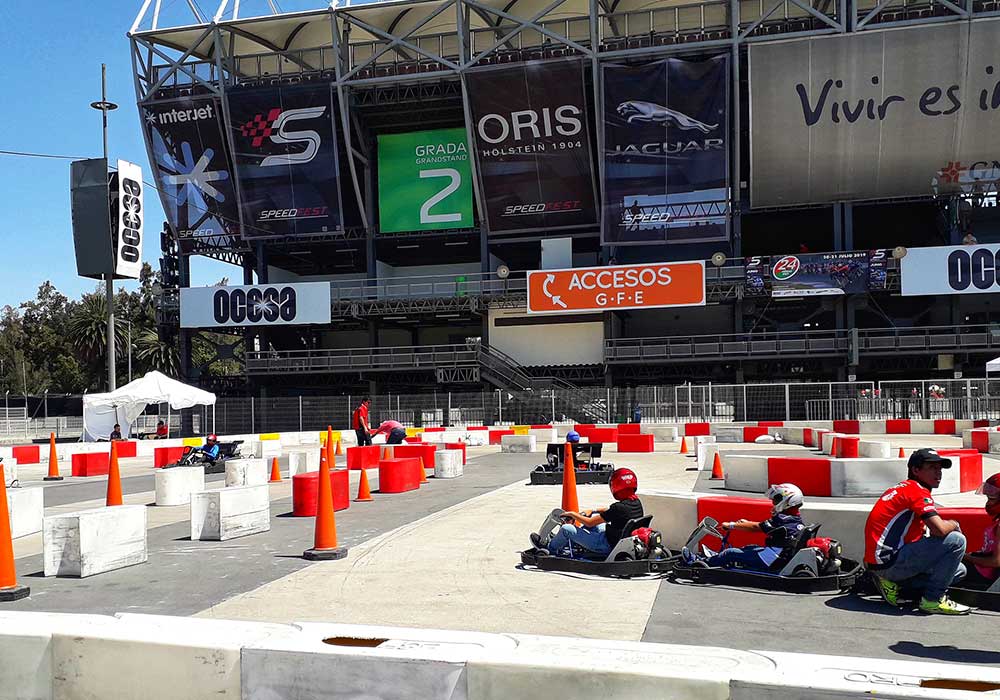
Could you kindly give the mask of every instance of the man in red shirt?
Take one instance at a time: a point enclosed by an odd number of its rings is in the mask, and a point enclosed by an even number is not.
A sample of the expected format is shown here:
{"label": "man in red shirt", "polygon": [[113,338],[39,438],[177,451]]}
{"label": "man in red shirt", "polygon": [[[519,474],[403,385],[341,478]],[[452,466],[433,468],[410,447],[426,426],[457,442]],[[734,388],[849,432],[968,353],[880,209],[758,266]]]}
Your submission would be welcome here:
{"label": "man in red shirt", "polygon": [[352,427],[356,433],[358,446],[370,446],[372,442],[370,434],[369,417],[370,398],[362,398],[360,405],[356,408],[352,414]]}
{"label": "man in red shirt", "polygon": [[918,609],[926,613],[958,615],[969,613],[970,607],[951,601],[946,594],[947,588],[965,576],[966,569],[962,562],[966,549],[966,539],[956,521],[945,521],[939,515],[930,490],[941,485],[942,469],[951,467],[951,460],[940,456],[935,450],[925,448],[913,452],[908,461],[908,478],[887,490],[875,504],[865,524],[865,563],[874,576],[879,592],[888,603],[895,606],[901,587],[924,589]]}

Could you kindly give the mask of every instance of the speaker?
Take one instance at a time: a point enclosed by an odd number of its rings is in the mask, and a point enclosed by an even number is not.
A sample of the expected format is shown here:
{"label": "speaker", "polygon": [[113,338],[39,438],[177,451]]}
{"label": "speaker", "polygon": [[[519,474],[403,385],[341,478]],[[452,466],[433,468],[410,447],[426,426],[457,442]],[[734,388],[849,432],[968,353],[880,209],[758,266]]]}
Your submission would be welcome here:
{"label": "speaker", "polygon": [[114,258],[112,247],[108,169],[106,159],[97,158],[71,162],[71,217],[78,276],[99,279],[110,273]]}

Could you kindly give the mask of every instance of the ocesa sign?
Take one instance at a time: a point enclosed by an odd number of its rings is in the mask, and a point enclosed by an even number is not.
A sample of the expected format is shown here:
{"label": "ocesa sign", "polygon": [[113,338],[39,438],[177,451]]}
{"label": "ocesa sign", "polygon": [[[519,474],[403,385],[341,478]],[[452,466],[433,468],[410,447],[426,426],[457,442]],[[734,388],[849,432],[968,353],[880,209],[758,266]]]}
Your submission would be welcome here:
{"label": "ocesa sign", "polygon": [[181,290],[181,326],[188,328],[203,328],[233,326],[330,323],[330,284],[323,282],[227,287],[209,287],[187,288]]}
{"label": "ocesa sign", "polygon": [[1000,293],[1000,245],[985,245],[956,246],[909,249],[906,256],[901,260],[901,295],[929,295],[985,293]]}

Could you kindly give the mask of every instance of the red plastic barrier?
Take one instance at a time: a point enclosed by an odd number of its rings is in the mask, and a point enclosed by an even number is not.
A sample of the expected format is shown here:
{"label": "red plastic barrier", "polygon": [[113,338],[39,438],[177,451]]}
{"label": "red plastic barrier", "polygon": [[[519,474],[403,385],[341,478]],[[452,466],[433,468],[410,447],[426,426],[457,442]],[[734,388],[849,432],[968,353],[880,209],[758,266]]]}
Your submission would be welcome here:
{"label": "red plastic barrier", "polygon": [[[315,516],[317,512],[319,477],[319,471],[314,471],[295,474],[292,478],[293,517],[306,517]],[[333,469],[329,473],[333,497],[333,506],[335,511],[348,508],[350,504],[349,473],[347,469]]]}
{"label": "red plastic barrier", "polygon": [[990,421],[987,419],[975,419],[973,422],[973,428],[986,427],[990,427]]}
{"label": "red plastic barrier", "polygon": [[860,434],[860,422],[857,420],[833,420],[833,432],[852,434]]}
{"label": "red plastic barrier", "polygon": [[374,468],[378,465],[383,445],[372,445],[370,446],[362,446],[348,447],[346,451],[346,461],[348,470],[356,470]]}
{"label": "red plastic barrier", "polygon": [[859,458],[859,449],[860,437],[840,437],[837,441],[837,454],[833,456],[840,458]]}
{"label": "red plastic barrier", "polygon": [[379,470],[379,493],[400,493],[418,489],[420,484],[420,460],[415,457],[407,457],[380,461],[378,466]]}
{"label": "red plastic barrier", "polygon": [[462,453],[463,465],[465,465],[467,461],[466,443],[462,442],[458,442],[454,443],[444,443],[444,449],[452,450],[450,449],[460,450]]}
{"label": "red plastic barrier", "polygon": [[758,427],[748,426],[743,428],[743,442],[748,443],[753,443],[757,437],[768,434],[768,427]]}
{"label": "red plastic barrier", "polygon": [[154,448],[154,468],[160,468],[178,461],[182,458],[187,448],[182,446],[176,447],[158,447]]}
{"label": "red plastic barrier", "polygon": [[71,475],[75,477],[86,477],[104,475],[109,475],[109,465],[110,457],[109,453],[103,452],[96,453],[78,453],[72,455],[71,470]]}
{"label": "red plastic barrier", "polygon": [[516,433],[512,430],[489,430],[489,445],[501,445],[501,438],[506,435],[513,435]]}
{"label": "red plastic barrier", "polygon": [[973,448],[982,453],[989,453],[989,441],[988,432],[982,431],[975,431],[971,432]]}
{"label": "red plastic barrier", "polygon": [[[738,520],[743,518],[759,522],[771,516],[771,503],[766,499],[730,496],[698,497],[697,506],[697,517],[699,521],[706,516],[716,519],[719,523]],[[729,546],[738,547],[750,544],[764,545],[764,533],[732,532],[729,538]],[[702,542],[713,549],[717,549],[721,544],[717,538],[707,537]]]}
{"label": "red plastic barrier", "polygon": [[936,419],[934,422],[934,434],[939,435],[953,435],[957,432],[956,427],[956,421],[953,419]]}
{"label": "red plastic barrier", "polygon": [[555,426],[551,425],[532,425],[531,424],[530,429],[534,430],[551,429]]}
{"label": "red plastic barrier", "polygon": [[626,424],[619,424],[617,428],[619,435],[637,435],[641,434],[641,424],[635,423],[630,423]]}
{"label": "red plastic barrier", "polygon": [[19,465],[32,464],[38,464],[40,461],[40,452],[39,445],[27,445],[25,446],[14,446],[12,449],[12,457],[17,461]]}
{"label": "red plastic barrier", "polygon": [[910,434],[911,430],[910,419],[885,419],[886,434]]}
{"label": "red plastic barrier", "polygon": [[[983,548],[983,535],[986,529],[992,525],[992,520],[982,508],[954,507],[939,508],[939,515],[945,520],[957,520],[960,524],[963,533],[968,540],[967,551],[973,552]],[[982,500],[985,504],[985,496]]]}
{"label": "red plastic barrier", "polygon": [[618,445],[617,449],[619,453],[650,453],[654,451],[654,436],[651,434],[619,434],[617,441]]}
{"label": "red plastic barrier", "polygon": [[587,437],[589,440],[589,432],[597,426],[594,424],[574,424],[573,430],[578,433],[582,437]]}
{"label": "red plastic barrier", "polygon": [[418,436],[409,436],[404,438],[404,443],[409,444],[423,444],[422,436],[416,435]]}
{"label": "red plastic barrier", "polygon": [[974,491],[982,484],[983,476],[983,461],[982,454],[973,449],[958,449],[946,450],[938,450],[939,454],[951,458],[953,462],[953,468],[957,466],[960,470],[960,492]]}
{"label": "red plastic barrier", "polygon": [[766,427],[764,428],[773,427],[784,427],[784,421],[758,421],[757,424],[758,427]]}
{"label": "red plastic barrier", "polygon": [[807,447],[812,447],[816,446],[816,443],[814,435],[814,430],[811,428],[803,428],[803,445]]}
{"label": "red plastic barrier", "polygon": [[424,432],[428,433],[437,432],[445,432],[447,428],[443,427],[426,427],[428,428],[424,428]]}
{"label": "red plastic barrier", "polygon": [[825,458],[803,457],[768,457],[768,484],[787,483],[792,483],[798,486],[806,496],[832,496],[830,460]]}
{"label": "red plastic barrier", "polygon": [[706,422],[699,422],[697,423],[688,423],[684,424],[684,436],[705,436],[710,435],[710,424]]}
{"label": "red plastic barrier", "polygon": [[609,443],[618,441],[618,430],[615,428],[594,428],[589,431],[588,436],[590,442],[595,443]]}
{"label": "red plastic barrier", "polygon": [[425,469],[433,469],[435,465],[435,452],[437,448],[437,444],[422,444],[420,445],[406,445],[396,446],[393,450],[393,457],[398,459],[401,458],[418,458],[422,457]]}
{"label": "red plastic barrier", "polygon": [[119,458],[133,458],[137,456],[137,441],[126,440],[128,441],[117,441],[117,451]]}
{"label": "red plastic barrier", "polygon": [[467,425],[466,430],[473,431],[484,431],[489,430],[489,428],[485,426],[468,426]]}

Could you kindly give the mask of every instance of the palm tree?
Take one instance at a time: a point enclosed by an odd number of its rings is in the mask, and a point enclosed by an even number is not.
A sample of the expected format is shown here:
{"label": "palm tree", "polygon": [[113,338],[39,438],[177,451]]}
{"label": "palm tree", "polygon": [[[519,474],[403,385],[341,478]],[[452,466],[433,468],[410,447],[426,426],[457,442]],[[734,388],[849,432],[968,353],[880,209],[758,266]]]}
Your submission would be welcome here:
{"label": "palm tree", "polygon": [[[99,364],[99,361],[106,357],[107,337],[107,307],[104,295],[98,292],[84,294],[69,320],[67,331],[70,339],[81,356],[93,364]],[[124,324],[120,318],[116,316],[115,325],[115,348],[120,351],[126,344],[126,332]]]}
{"label": "palm tree", "polygon": [[179,356],[177,346],[162,339],[155,329],[144,328],[134,340],[136,351],[136,357],[142,365],[146,371],[155,370],[172,377],[177,377],[179,373]]}

